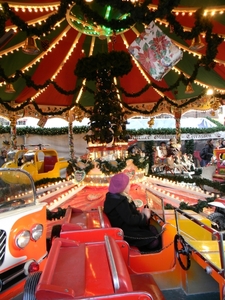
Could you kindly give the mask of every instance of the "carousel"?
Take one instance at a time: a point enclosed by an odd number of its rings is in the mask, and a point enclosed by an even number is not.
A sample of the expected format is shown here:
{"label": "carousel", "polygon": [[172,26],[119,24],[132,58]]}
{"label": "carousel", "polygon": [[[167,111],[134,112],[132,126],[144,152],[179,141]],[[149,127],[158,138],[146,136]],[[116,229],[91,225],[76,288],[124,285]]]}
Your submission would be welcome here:
{"label": "carousel", "polygon": [[[7,145],[9,151],[18,150],[16,122],[20,117],[37,117],[39,127],[44,128],[48,118],[60,117],[68,122],[68,146],[70,171],[62,181],[47,184],[35,189],[31,174],[21,166],[1,168],[1,217],[10,220],[9,226],[1,230],[5,247],[0,259],[0,298],[6,299],[19,297],[23,299],[155,299],[189,299],[193,296],[225,300],[224,251],[223,234],[208,217],[208,211],[195,212],[196,205],[208,204],[208,198],[215,199],[224,196],[219,193],[209,192],[196,186],[172,180],[177,172],[191,178],[195,169],[191,156],[181,155],[181,137],[180,120],[182,115],[191,110],[208,111],[213,117],[224,103],[224,40],[225,34],[224,19],[225,7],[222,0],[213,3],[207,0],[197,6],[189,1],[147,1],[98,0],[90,1],[21,1],[0,1],[0,58],[0,114],[10,121],[10,140]],[[157,225],[162,244],[156,253],[143,254],[132,248],[124,240],[121,230],[113,228],[101,209],[111,176],[119,172],[126,172],[132,181],[131,194],[138,209],[148,205],[152,208],[151,222]],[[154,150],[154,163],[149,177],[149,157],[137,148],[130,150],[133,142],[126,130],[128,117],[137,115],[150,116],[149,127],[154,124],[154,118],[163,113],[174,116],[176,123],[176,132],[168,147],[161,145]],[[88,151],[86,157],[76,157],[72,121],[90,118],[88,129],[84,136]],[[48,240],[47,249],[42,245],[43,254],[40,259],[31,255],[35,239],[44,238]],[[50,180],[50,172],[55,168],[45,170],[45,160],[37,158],[35,172]],[[28,227],[27,222],[30,204],[41,218]],[[47,151],[48,155],[57,157],[57,175],[66,161]],[[164,180],[156,176],[160,170],[170,174],[171,180]],[[32,202],[21,189],[27,190],[27,183],[32,194]],[[180,209],[181,204],[188,204],[193,210]],[[27,245],[29,249],[29,261],[25,261]],[[5,241],[15,239],[13,246]],[[98,260],[101,255],[103,273]],[[45,209],[49,220],[43,219]],[[43,262],[41,269],[37,267],[39,261]],[[164,208],[168,205],[172,208],[167,212]],[[21,240],[19,227],[23,231]],[[30,169],[34,161],[28,163]]]}

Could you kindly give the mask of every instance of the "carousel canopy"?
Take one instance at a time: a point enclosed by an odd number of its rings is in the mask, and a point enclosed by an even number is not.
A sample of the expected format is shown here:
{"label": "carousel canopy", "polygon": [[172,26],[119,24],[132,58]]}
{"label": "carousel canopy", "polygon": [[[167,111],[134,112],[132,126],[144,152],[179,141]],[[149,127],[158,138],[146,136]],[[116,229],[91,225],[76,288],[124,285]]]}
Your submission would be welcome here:
{"label": "carousel canopy", "polygon": [[[96,94],[102,83],[102,77],[112,77],[118,99],[128,114],[156,115],[163,112],[175,114],[181,114],[191,109],[216,111],[223,103],[225,88],[225,62],[224,58],[225,48],[225,6],[223,0],[180,0],[141,0],[137,1],[105,0],[83,1],[26,0],[12,1],[0,1],[0,99],[1,111],[4,116],[12,112],[22,116],[63,115],[68,119],[69,110],[73,112],[73,119],[81,120],[84,116],[89,117],[92,111],[88,109],[96,103]],[[208,87],[213,90],[213,95],[206,95]],[[113,88],[105,83],[104,91]]]}

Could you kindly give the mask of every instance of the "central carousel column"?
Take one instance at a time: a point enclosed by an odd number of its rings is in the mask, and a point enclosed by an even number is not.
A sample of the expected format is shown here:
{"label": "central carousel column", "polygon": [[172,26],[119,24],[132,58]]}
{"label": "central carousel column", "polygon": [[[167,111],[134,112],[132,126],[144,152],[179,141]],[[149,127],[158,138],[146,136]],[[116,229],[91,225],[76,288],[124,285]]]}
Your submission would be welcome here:
{"label": "central carousel column", "polygon": [[16,125],[17,119],[15,113],[12,113],[10,116],[10,125],[11,129],[10,138],[10,148],[12,149],[16,149],[17,147],[17,140],[16,129]]}
{"label": "central carousel column", "polygon": [[71,111],[69,111],[69,118],[68,129],[68,133],[69,145],[70,157],[72,160],[75,159],[74,143],[73,138],[73,112]]}
{"label": "central carousel column", "polygon": [[176,109],[174,116],[175,116],[176,135],[176,139],[178,144],[181,144],[181,130],[180,123],[182,112],[182,110],[180,109]]}

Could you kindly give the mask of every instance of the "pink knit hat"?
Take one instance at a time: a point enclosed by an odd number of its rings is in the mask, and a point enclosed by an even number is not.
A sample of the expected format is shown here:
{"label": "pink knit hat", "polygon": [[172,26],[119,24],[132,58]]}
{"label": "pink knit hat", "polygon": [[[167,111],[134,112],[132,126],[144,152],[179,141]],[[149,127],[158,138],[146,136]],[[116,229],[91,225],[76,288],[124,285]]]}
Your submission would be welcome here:
{"label": "pink knit hat", "polygon": [[112,193],[120,193],[124,191],[127,186],[129,182],[129,178],[126,174],[122,173],[118,173],[111,178],[109,186],[109,192]]}

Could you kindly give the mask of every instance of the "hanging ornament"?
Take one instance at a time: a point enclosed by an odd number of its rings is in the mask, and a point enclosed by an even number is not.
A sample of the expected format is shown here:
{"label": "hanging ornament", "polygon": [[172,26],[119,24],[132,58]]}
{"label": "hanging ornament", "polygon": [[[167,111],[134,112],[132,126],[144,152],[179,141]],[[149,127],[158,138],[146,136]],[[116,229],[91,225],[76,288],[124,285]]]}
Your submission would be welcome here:
{"label": "hanging ornament", "polygon": [[32,37],[28,37],[25,41],[25,43],[22,49],[23,53],[30,55],[36,55],[40,53],[40,51],[36,44],[36,40]]}
{"label": "hanging ornament", "polygon": [[5,91],[5,93],[14,93],[15,91],[15,90],[12,83],[8,83],[6,86]]}
{"label": "hanging ornament", "polygon": [[194,93],[194,91],[190,82],[189,82],[187,86],[186,85],[185,94],[190,94]]}
{"label": "hanging ornament", "polygon": [[149,127],[152,127],[154,124],[154,118],[151,118],[148,122]]}
{"label": "hanging ornament", "polygon": [[[146,30],[140,34],[142,38],[138,37],[132,42],[128,48],[128,50],[134,57],[142,66],[154,79],[158,81],[162,79],[172,68],[175,65],[181,60],[183,56],[183,52],[175,45],[169,37],[164,34],[158,26],[157,27],[153,21],[144,29]],[[159,47],[155,45],[162,45]]]}
{"label": "hanging ornament", "polygon": [[195,51],[200,50],[205,47],[204,43],[201,42],[201,37],[199,34],[197,37],[193,38],[191,45],[189,48],[191,50]]}

